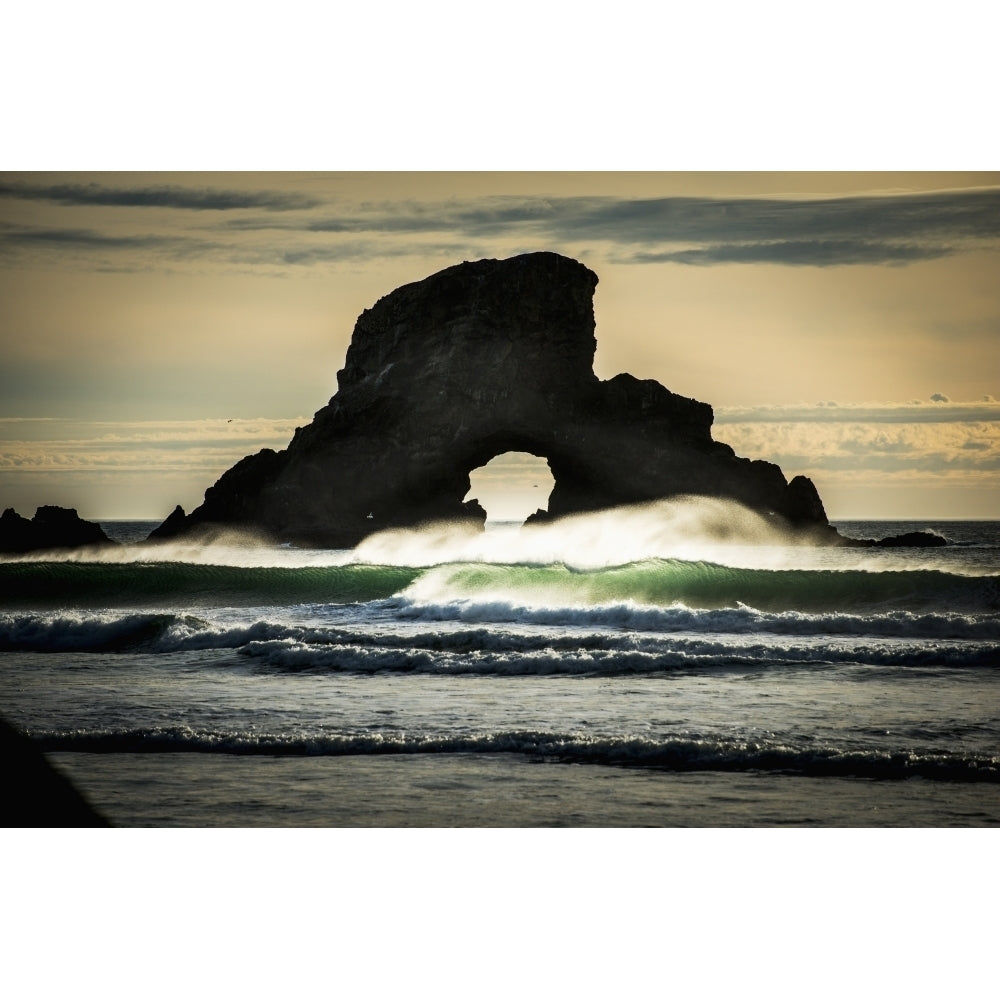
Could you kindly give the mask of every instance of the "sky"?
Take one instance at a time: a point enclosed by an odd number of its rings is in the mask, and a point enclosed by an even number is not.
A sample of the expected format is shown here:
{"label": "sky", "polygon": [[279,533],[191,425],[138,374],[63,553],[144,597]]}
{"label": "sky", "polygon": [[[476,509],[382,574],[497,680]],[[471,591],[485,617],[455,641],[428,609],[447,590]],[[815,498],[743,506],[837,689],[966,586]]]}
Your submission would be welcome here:
{"label": "sky", "polygon": [[[1000,518],[1000,172],[387,172],[7,172],[0,173],[0,502],[29,517],[41,503],[75,507],[87,519],[164,518],[178,502],[189,511],[227,467],[263,447],[279,448],[332,397],[357,316],[385,293],[461,261],[549,249],[578,259],[597,273],[595,372],[606,380],[623,370],[714,406],[714,436],[747,457],[777,462],[788,478],[802,473],[814,479],[830,518]],[[551,480],[543,462],[512,455],[473,477],[473,490],[493,517],[517,517],[543,505]]]}

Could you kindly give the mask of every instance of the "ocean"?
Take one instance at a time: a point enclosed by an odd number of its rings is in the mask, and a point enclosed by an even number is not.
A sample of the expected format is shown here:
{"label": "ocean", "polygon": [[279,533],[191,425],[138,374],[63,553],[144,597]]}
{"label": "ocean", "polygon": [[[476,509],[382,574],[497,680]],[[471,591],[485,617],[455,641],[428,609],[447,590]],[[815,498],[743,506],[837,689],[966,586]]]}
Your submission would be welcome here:
{"label": "ocean", "polygon": [[947,537],[947,547],[902,549],[830,548],[795,544],[758,516],[720,501],[691,498],[527,528],[496,522],[474,536],[446,526],[376,534],[351,551],[305,550],[224,534],[197,543],[138,544],[155,522],[104,522],[121,548],[0,558],[0,716],[23,731],[111,825],[129,827],[988,827],[1000,825],[1000,521],[839,522],[842,534],[868,539],[927,529]]}

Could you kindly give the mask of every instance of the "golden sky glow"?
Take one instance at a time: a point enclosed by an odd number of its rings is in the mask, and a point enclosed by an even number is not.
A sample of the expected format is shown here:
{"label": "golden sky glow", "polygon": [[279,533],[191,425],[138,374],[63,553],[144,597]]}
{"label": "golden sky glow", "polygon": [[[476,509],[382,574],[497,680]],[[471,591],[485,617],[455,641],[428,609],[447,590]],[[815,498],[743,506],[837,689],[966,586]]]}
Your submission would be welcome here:
{"label": "golden sky glow", "polygon": [[[606,379],[623,370],[714,405],[717,437],[743,455],[778,462],[787,476],[813,476],[831,517],[999,517],[1000,498],[1000,174],[875,173],[582,173],[0,174],[0,504],[30,515],[42,502],[76,506],[85,517],[165,516],[177,502],[190,510],[224,469],[262,446],[278,448],[332,396],[357,314],[396,287],[463,260],[551,249],[580,259],[597,273],[597,375]],[[548,482],[537,488],[537,469],[512,456],[489,474],[502,490],[542,507]]]}

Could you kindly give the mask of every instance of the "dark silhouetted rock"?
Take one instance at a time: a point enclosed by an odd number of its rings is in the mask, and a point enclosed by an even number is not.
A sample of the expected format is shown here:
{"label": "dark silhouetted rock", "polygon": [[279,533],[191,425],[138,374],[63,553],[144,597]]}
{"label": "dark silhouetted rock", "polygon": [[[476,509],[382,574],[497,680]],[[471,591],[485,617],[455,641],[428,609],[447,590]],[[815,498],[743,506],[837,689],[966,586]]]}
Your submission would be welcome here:
{"label": "dark silhouetted rock", "polygon": [[7,508],[0,517],[0,552],[12,553],[25,552],[33,549],[36,536],[35,528],[31,521],[18,514],[13,508]]}
{"label": "dark silhouetted rock", "polygon": [[930,531],[914,531],[879,539],[855,539],[845,540],[845,544],[854,547],[881,547],[885,548],[908,547],[941,547],[949,544],[945,537]]}
{"label": "dark silhouetted rock", "polygon": [[103,827],[109,825],[108,821],[93,809],[67,778],[52,766],[31,739],[0,718],[0,755],[3,761],[3,789],[4,827]]}
{"label": "dark silhouetted rock", "polygon": [[0,552],[11,553],[21,553],[38,550],[72,548],[88,545],[115,545],[98,524],[80,519],[76,510],[52,506],[40,506],[31,521],[19,515],[11,508],[6,509],[0,519]]}
{"label": "dark silhouetted rock", "polygon": [[799,476],[789,484],[776,465],[737,457],[730,446],[712,440],[713,411],[709,405],[674,394],[655,381],[622,374],[602,383],[592,371],[595,349],[593,297],[598,277],[580,262],[552,253],[532,253],[508,259],[463,263],[393,291],[359,316],[335,395],[307,427],[298,429],[285,451],[264,450],[239,462],[206,492],[204,503],[181,522],[176,510],[161,528],[177,533],[212,524],[252,527],[280,540],[347,548],[375,530],[449,519],[481,527],[487,514],[476,501],[463,502],[470,488],[470,472],[503,452],[520,451],[547,458],[555,482],[546,507],[532,521],[682,495],[729,497],[825,542],[837,540],[812,481]]}
{"label": "dark silhouetted rock", "polygon": [[161,525],[152,531],[148,537],[148,541],[167,540],[175,537],[183,532],[186,522],[186,516],[182,507],[178,504],[174,510]]}
{"label": "dark silhouetted rock", "polygon": [[551,522],[553,519],[546,509],[538,509],[532,514],[528,515],[523,526],[526,527],[541,525]]}
{"label": "dark silhouetted rock", "polygon": [[948,545],[947,539],[942,536],[932,532],[919,531],[917,532],[909,532],[898,535],[876,540],[875,544],[880,547],[938,547]]}

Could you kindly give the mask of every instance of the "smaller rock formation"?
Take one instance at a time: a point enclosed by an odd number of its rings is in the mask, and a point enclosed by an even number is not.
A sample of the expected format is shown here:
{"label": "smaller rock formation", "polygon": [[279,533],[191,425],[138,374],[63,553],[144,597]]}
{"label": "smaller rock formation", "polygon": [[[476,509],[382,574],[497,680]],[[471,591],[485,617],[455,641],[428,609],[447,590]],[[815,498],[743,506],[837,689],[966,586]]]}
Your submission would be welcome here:
{"label": "smaller rock formation", "polygon": [[179,534],[186,522],[186,514],[181,505],[177,505],[171,514],[155,529],[149,535],[146,541],[164,541],[172,538]]}
{"label": "smaller rock formation", "polygon": [[37,508],[34,518],[29,520],[21,516],[12,508],[6,509],[0,519],[0,553],[23,553],[40,550],[72,548],[87,545],[116,545],[97,523],[82,520],[76,510],[54,506],[42,506]]}
{"label": "smaller rock formation", "polygon": [[930,531],[914,531],[879,539],[846,539],[842,544],[852,547],[872,547],[889,548],[912,547],[941,547],[949,544],[945,537]]}

